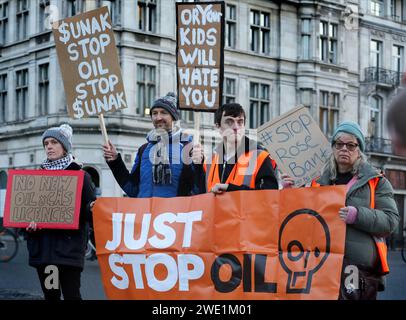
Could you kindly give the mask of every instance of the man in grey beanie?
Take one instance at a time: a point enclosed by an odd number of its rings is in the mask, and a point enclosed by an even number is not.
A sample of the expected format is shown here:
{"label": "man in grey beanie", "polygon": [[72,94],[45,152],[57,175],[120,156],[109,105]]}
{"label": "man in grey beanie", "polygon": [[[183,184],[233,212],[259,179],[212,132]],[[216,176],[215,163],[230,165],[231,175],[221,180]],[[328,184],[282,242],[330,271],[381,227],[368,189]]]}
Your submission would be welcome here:
{"label": "man in grey beanie", "polygon": [[182,132],[179,126],[179,110],[177,104],[177,98],[174,93],[170,92],[165,95],[155,100],[150,109],[150,115],[154,129],[150,131],[147,137],[147,143],[139,147],[131,172],[128,171],[120,155],[113,144],[109,140],[109,145],[103,145],[104,156],[117,182],[126,194],[131,197],[141,198],[187,196],[192,194],[194,186],[194,178],[193,167],[189,152],[190,148],[191,137]]}

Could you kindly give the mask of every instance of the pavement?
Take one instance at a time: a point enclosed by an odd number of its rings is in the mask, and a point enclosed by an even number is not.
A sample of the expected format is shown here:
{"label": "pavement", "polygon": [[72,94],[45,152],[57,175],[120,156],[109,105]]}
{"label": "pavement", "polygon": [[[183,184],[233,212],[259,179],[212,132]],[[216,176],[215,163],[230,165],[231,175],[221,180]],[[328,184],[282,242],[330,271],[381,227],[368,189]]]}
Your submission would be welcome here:
{"label": "pavement", "polygon": [[[20,242],[20,247],[17,256],[11,261],[7,263],[0,263],[0,300],[37,300],[42,299],[42,293],[37,276],[36,270],[28,265],[28,254],[25,242]],[[400,251],[389,251],[389,263],[391,271],[387,278],[387,289],[378,295],[378,300],[406,300],[406,265],[401,258]],[[106,298],[102,285],[99,266],[97,260],[93,261],[86,260],[84,270],[82,274],[82,281],[81,288],[82,298],[86,300],[105,300]]]}

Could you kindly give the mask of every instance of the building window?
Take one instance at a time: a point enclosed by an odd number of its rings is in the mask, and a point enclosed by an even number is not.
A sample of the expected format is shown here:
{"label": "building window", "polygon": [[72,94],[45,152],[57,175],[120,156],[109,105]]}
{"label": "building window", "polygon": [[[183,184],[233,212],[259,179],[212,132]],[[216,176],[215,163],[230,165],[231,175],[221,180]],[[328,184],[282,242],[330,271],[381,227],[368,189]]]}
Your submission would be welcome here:
{"label": "building window", "polygon": [[28,69],[24,69],[16,72],[16,97],[17,115],[17,119],[15,120],[24,120],[26,116],[26,104],[28,101]]}
{"label": "building window", "polygon": [[383,17],[384,15],[384,0],[370,0],[370,10],[372,15]]}
{"label": "building window", "polygon": [[224,103],[231,103],[236,101],[236,80],[231,78],[225,78],[224,88],[225,88],[224,92],[224,96],[223,99]]}
{"label": "building window", "polygon": [[302,19],[302,35],[301,33],[302,41],[302,59],[310,59],[310,55],[311,55],[310,51],[311,47],[311,19]]}
{"label": "building window", "polygon": [[121,0],[99,0],[99,7],[107,6],[109,11],[109,12],[113,25],[121,25]]}
{"label": "building window", "polygon": [[320,23],[320,28],[319,33],[320,31],[319,48],[319,56],[320,60],[326,63],[330,63],[335,64],[337,63],[337,51],[338,41],[337,34],[338,26],[339,25],[322,21]]}
{"label": "building window", "polygon": [[338,124],[339,118],[339,93],[330,93],[326,91],[320,91],[319,125],[325,135],[331,137]]}
{"label": "building window", "polygon": [[250,128],[255,129],[269,120],[269,107],[270,103],[269,96],[269,85],[250,82],[250,113],[249,111],[250,118]]}
{"label": "building window", "polygon": [[154,0],[141,0],[143,1],[138,1],[138,28],[143,31],[155,33],[156,31],[156,1]]}
{"label": "building window", "polygon": [[194,120],[194,111],[185,110],[181,110],[181,119],[185,121],[186,122],[193,122]]}
{"label": "building window", "polygon": [[380,68],[382,64],[382,43],[381,41],[371,40],[370,45],[370,66],[373,67]]}
{"label": "building window", "polygon": [[368,128],[368,132],[370,137],[380,138],[382,135],[382,99],[378,96],[374,96],[371,98],[370,111],[370,119]]}
{"label": "building window", "polygon": [[7,42],[8,38],[7,36],[8,32],[8,2],[5,2],[0,4],[0,44],[4,44]]}
{"label": "building window", "polygon": [[74,16],[83,11],[83,0],[67,0],[67,12],[66,17],[69,17]]}
{"label": "building window", "polygon": [[28,0],[17,0],[17,9],[16,13],[17,21],[17,40],[22,40],[28,37],[28,16],[29,15]]}
{"label": "building window", "polygon": [[404,50],[403,46],[393,45],[392,52],[392,70],[397,72],[399,73],[403,72],[403,64]]}
{"label": "building window", "polygon": [[255,10],[250,10],[250,46],[251,50],[258,53],[269,54],[270,50],[270,14]]}
{"label": "building window", "polygon": [[227,5],[226,8],[226,46],[231,48],[235,48],[236,46],[236,6],[234,5]]}
{"label": "building window", "polygon": [[45,23],[47,15],[46,13],[46,9],[50,4],[50,0],[40,0],[39,5],[39,32],[42,32],[46,30],[46,26]]}
{"label": "building window", "polygon": [[6,122],[7,120],[7,115],[6,111],[7,103],[7,74],[4,74],[0,75],[0,123],[2,122]]}
{"label": "building window", "polygon": [[137,67],[137,85],[138,101],[136,109],[136,114],[141,115],[149,115],[150,107],[155,99],[156,93],[156,82],[155,67],[153,66],[138,64]]}
{"label": "building window", "polygon": [[38,82],[39,86],[39,100],[38,115],[43,116],[48,114],[49,110],[49,74],[48,72],[49,68],[49,64],[44,64],[39,66],[39,73],[38,71],[39,78]]}

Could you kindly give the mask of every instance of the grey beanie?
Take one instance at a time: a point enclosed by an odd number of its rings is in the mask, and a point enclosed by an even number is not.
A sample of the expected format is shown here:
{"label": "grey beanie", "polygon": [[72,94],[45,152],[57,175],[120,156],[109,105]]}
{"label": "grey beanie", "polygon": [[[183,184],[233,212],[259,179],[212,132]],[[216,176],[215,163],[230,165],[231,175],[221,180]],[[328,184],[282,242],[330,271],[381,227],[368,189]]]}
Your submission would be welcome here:
{"label": "grey beanie", "polygon": [[151,112],[154,108],[159,107],[164,109],[168,111],[174,119],[175,120],[179,120],[180,115],[179,114],[179,110],[177,106],[177,98],[174,92],[168,92],[165,96],[155,100],[150,110]]}
{"label": "grey beanie", "polygon": [[43,133],[42,138],[42,142],[44,145],[44,140],[47,138],[51,137],[56,139],[57,141],[61,143],[64,148],[66,152],[70,153],[72,148],[72,135],[73,131],[71,127],[67,124],[62,124],[61,126],[57,127],[53,127],[48,129]]}

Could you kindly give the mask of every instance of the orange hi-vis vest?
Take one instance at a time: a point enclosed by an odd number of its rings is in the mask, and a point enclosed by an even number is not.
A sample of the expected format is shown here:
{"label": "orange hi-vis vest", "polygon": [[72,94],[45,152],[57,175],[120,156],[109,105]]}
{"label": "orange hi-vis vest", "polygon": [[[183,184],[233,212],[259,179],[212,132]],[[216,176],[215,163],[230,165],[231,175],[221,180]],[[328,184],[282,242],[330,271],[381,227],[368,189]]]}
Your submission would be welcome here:
{"label": "orange hi-vis vest", "polygon": [[[255,190],[255,182],[257,174],[264,161],[269,155],[268,151],[260,150],[253,150],[241,155],[240,156],[237,161],[225,182],[227,184],[233,184],[238,186],[245,185]],[[206,174],[206,181],[207,191],[210,191],[217,183],[221,183],[219,172],[219,155],[217,153],[213,154],[211,163],[204,163],[203,167]],[[276,162],[271,159],[273,169],[276,169]]]}
{"label": "orange hi-vis vest", "polygon": [[[380,273],[383,275],[390,273],[387,257],[387,247],[385,241],[386,240],[382,237],[378,238],[378,237],[373,236],[376,246],[380,262]],[[373,209],[375,208],[375,191],[380,179],[379,177],[371,178],[368,182],[370,190],[370,208]],[[316,182],[316,179],[311,182],[311,187],[320,187],[320,184]]]}

